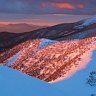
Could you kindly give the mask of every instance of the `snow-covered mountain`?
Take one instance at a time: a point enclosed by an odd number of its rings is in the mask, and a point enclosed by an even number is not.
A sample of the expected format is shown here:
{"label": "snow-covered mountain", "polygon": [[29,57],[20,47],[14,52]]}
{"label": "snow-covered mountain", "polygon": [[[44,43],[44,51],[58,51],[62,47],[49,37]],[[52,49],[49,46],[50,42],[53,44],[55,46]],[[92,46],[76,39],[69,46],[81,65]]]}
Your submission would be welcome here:
{"label": "snow-covered mountain", "polygon": [[[0,63],[4,65],[20,71],[29,75],[51,83],[63,80],[68,78],[78,71],[86,67],[91,58],[92,53],[96,48],[96,24],[95,20],[96,18],[90,18],[92,19],[88,19],[73,23],[61,24],[50,27],[40,29],[30,32],[17,34],[9,33],[0,33],[1,34],[0,41]],[[79,26],[84,26],[81,28],[79,28]],[[6,37],[3,36],[5,35]]]}
{"label": "snow-covered mountain", "polygon": [[84,20],[83,19],[83,23],[75,27],[79,28],[82,28],[86,26],[89,26],[93,24],[96,24],[96,17],[92,18],[91,18]]}

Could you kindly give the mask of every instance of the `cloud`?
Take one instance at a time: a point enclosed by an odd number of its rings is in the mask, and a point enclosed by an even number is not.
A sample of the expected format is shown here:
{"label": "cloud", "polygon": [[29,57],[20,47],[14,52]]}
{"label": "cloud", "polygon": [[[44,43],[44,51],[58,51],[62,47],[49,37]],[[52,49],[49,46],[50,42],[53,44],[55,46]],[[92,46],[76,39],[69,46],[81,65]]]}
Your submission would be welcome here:
{"label": "cloud", "polygon": [[51,3],[52,6],[63,9],[75,9],[75,8],[71,3],[65,2],[61,2],[63,3]]}
{"label": "cloud", "polygon": [[77,6],[77,8],[84,8],[85,6],[85,4],[83,3],[78,3]]}
{"label": "cloud", "polygon": [[83,1],[79,0],[0,0],[0,14],[5,13],[11,13],[15,14],[13,13],[20,14],[69,14],[80,15],[78,14],[83,15],[89,14],[91,15],[95,15],[96,13],[96,0],[81,0]]}

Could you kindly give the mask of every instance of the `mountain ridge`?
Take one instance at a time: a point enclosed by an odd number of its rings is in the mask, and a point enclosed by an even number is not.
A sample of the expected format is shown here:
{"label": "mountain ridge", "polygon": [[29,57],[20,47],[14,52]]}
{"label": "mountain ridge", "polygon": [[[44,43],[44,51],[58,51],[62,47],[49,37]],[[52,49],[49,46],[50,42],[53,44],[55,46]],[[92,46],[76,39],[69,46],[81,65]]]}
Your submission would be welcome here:
{"label": "mountain ridge", "polygon": [[[91,24],[87,26],[83,26],[82,28],[78,28],[77,26],[81,25],[85,22],[80,21],[78,22],[67,24],[61,24],[50,27],[40,29],[27,33],[18,34],[20,35],[15,37],[14,36],[9,40],[10,39],[6,39],[6,41],[2,39],[2,41],[0,44],[1,52],[0,57],[0,63],[4,65],[20,71],[29,75],[33,77],[35,77],[48,82],[56,82],[63,79],[63,80],[69,77],[77,71],[82,69],[82,68],[87,66],[88,61],[90,61],[91,56],[89,56],[96,48],[96,23],[91,23]],[[84,61],[85,59],[86,61],[86,62]],[[19,53],[20,51],[20,55]],[[11,62],[10,60],[11,58]]]}
{"label": "mountain ridge", "polygon": [[25,23],[16,23],[18,24],[14,24],[2,25],[0,27],[0,32],[7,31],[5,32],[18,33],[26,32],[39,29],[41,28],[45,28],[47,26],[42,26],[29,24]]}

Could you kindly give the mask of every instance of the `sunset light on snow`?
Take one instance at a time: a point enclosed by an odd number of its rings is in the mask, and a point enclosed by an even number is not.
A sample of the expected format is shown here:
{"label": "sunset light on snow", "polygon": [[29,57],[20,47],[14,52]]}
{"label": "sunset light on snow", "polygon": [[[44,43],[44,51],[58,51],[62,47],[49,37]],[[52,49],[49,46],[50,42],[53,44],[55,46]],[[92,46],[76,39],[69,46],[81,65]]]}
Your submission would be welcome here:
{"label": "sunset light on snow", "polygon": [[0,0],[0,96],[96,96],[96,0]]}

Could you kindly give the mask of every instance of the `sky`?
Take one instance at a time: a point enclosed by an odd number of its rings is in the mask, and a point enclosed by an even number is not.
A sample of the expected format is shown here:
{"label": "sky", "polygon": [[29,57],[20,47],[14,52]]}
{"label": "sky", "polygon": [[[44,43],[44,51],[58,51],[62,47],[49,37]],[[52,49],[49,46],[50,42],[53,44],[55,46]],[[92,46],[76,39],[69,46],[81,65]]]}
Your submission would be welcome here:
{"label": "sky", "polygon": [[96,0],[0,0],[0,24],[18,23],[26,23],[38,25],[49,25],[49,26],[61,23],[67,23],[79,21],[79,20],[92,17],[96,15]]}

